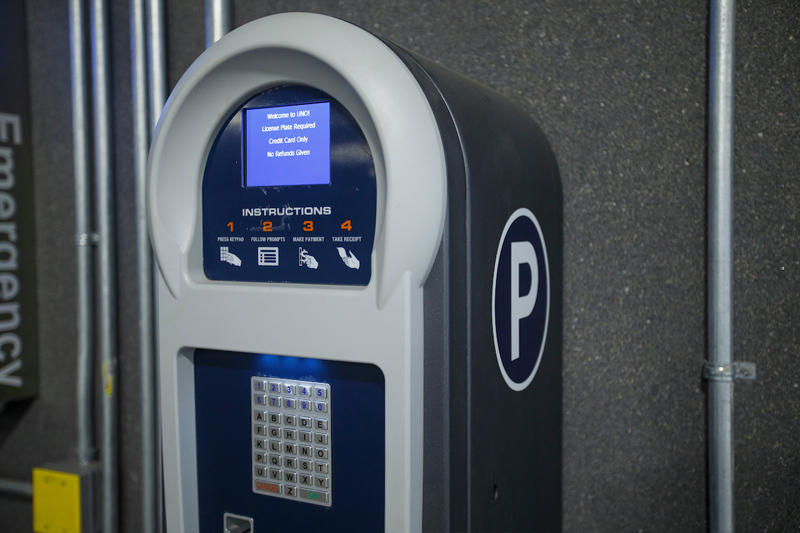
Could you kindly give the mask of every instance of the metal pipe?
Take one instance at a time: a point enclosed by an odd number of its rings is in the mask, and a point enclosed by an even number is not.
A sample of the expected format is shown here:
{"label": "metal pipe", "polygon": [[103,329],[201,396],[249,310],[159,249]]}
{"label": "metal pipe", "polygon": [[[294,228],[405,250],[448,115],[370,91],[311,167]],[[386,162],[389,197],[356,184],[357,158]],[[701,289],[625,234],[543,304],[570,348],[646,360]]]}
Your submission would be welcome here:
{"label": "metal pipe", "polygon": [[165,28],[165,20],[163,0],[147,0],[148,36],[148,77],[150,89],[150,109],[151,131],[155,129],[166,101],[168,92],[167,87],[166,33]]}
{"label": "metal pipe", "polygon": [[134,169],[136,213],[139,312],[138,316],[139,336],[141,410],[141,445],[142,531],[155,532],[159,530],[159,493],[160,477],[157,470],[158,443],[157,439],[156,420],[153,326],[153,296],[152,255],[147,228],[145,194],[147,160],[150,140],[147,40],[145,0],[132,0],[130,17],[134,154]]}
{"label": "metal pipe", "polygon": [[[734,85],[735,0],[711,0],[711,11],[709,109],[709,204],[708,339],[709,361],[715,365],[729,365],[733,363],[732,345],[733,331],[733,111]],[[733,379],[720,381],[709,381],[709,472],[710,532],[733,532],[735,527],[734,513],[733,396]]]}
{"label": "metal pipe", "polygon": [[25,481],[20,481],[4,478],[0,478],[0,493],[10,494],[18,496],[29,497],[33,497],[33,486],[31,482]]}
{"label": "metal pipe", "polygon": [[89,127],[86,59],[85,16],[82,0],[69,0],[72,94],[75,206],[76,253],[77,257],[77,325],[78,330],[76,403],[77,417],[77,444],[76,455],[78,464],[87,464],[95,458],[96,451],[93,443],[92,388],[92,345],[93,337],[91,223],[89,163]]}
{"label": "metal pipe", "polygon": [[206,32],[206,49],[214,43],[220,39],[232,29],[232,2],[229,0],[205,0],[205,12],[206,16],[205,20]]}
{"label": "metal pipe", "polygon": [[102,407],[102,442],[103,514],[102,521],[104,533],[115,533],[118,529],[118,478],[118,424],[116,310],[116,291],[114,238],[115,232],[113,212],[114,198],[112,147],[109,40],[106,0],[91,0],[92,61],[93,70],[96,209],[98,234],[99,312],[99,347],[103,384]]}
{"label": "metal pipe", "polygon": [[[151,465],[145,466],[143,460],[143,468],[149,468],[152,480],[146,490],[155,490],[151,495],[144,495],[155,508],[153,517],[145,515],[145,525],[150,525],[156,533],[163,529],[163,495],[161,441],[161,430],[158,413],[159,399],[156,384],[158,380],[157,366],[155,362],[155,339],[154,318],[155,310],[153,306],[155,286],[152,279],[157,267],[152,259],[152,252],[148,239],[146,245],[147,251],[140,254],[140,261],[145,261],[145,254],[150,257],[149,268],[142,269],[150,279],[140,279],[140,298],[144,291],[149,291],[150,304],[146,307],[142,298],[140,309],[142,313],[151,313],[149,318],[144,315],[140,317],[141,322],[150,328],[150,342],[142,342],[142,346],[150,348],[151,352],[149,356],[142,352],[142,365],[150,364],[149,381],[145,383],[144,371],[142,378],[143,414],[142,424],[143,430],[142,439],[152,443]],[[146,0],[148,69],[150,132],[155,130],[167,98],[168,92],[164,0]],[[143,190],[140,192],[142,200],[141,206],[145,206]],[[153,405],[148,407],[144,402],[145,399]],[[139,211],[140,217],[145,215]],[[150,389],[145,394],[145,388]]]}

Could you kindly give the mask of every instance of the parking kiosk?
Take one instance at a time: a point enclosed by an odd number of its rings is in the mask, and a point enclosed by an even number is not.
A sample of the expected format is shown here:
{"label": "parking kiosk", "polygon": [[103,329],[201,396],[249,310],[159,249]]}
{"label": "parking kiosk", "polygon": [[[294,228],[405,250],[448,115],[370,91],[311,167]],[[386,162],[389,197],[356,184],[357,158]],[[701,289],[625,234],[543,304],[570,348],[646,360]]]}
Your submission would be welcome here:
{"label": "parking kiosk", "polygon": [[522,108],[495,92],[355,25],[315,14],[284,14],[257,20],[235,30],[205,51],[183,76],[168,101],[153,142],[148,167],[149,222],[158,269],[157,319],[167,531],[397,531],[560,530],[561,509],[561,333],[562,207],[558,168],[545,136]]}

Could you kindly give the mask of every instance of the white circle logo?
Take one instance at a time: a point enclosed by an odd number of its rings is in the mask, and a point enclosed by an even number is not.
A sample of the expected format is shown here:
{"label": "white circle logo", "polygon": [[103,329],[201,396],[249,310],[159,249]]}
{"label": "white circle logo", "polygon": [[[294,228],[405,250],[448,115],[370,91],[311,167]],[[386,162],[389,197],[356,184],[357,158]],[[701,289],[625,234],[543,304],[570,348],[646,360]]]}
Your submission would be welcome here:
{"label": "white circle logo", "polygon": [[543,236],[539,223],[531,211],[525,208],[519,208],[509,217],[499,242],[494,271],[492,302],[492,315],[495,350],[499,366],[507,385],[515,391],[524,390],[532,381],[538,369],[545,344],[549,319],[550,292],[548,259]]}

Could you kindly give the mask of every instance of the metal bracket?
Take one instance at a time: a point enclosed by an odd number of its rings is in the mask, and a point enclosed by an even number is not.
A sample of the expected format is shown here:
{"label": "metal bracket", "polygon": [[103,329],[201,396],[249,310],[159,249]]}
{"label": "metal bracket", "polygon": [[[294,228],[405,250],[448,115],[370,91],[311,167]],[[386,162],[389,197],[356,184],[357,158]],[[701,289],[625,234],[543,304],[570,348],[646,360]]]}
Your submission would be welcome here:
{"label": "metal bracket", "polygon": [[703,369],[703,374],[704,378],[710,381],[714,381],[731,382],[735,380],[745,380],[754,381],[756,378],[756,364],[748,362],[737,362],[721,364],[715,364],[709,361],[705,361]]}
{"label": "metal bracket", "polygon": [[76,234],[75,238],[77,246],[95,246],[99,241],[99,234],[96,232],[92,232],[94,233],[88,234],[84,233]]}

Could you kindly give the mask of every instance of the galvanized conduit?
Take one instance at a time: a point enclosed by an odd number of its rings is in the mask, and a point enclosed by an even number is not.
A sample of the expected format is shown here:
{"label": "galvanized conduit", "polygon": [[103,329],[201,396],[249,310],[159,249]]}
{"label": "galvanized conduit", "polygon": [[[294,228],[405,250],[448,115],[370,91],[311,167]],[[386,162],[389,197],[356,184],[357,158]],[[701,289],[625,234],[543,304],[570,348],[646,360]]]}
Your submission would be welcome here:
{"label": "galvanized conduit", "polygon": [[[734,78],[735,0],[711,0],[711,11],[709,109],[709,130],[708,225],[709,240],[708,257],[708,336],[709,366],[721,371],[732,367],[733,311],[733,116]],[[733,532],[735,527],[734,512],[733,406],[733,373],[729,371],[727,379],[715,379],[707,373],[709,396],[709,523],[711,532]]]}
{"label": "galvanized conduit", "polygon": [[93,342],[92,285],[92,244],[89,172],[89,129],[86,54],[85,17],[82,0],[69,0],[72,94],[75,206],[75,229],[77,264],[77,326],[78,330],[76,406],[77,414],[77,443],[76,456],[78,464],[86,464],[93,460],[96,452],[93,440],[92,390]]}
{"label": "galvanized conduit", "polygon": [[205,0],[205,5],[206,47],[207,48],[220,39],[232,29],[232,4],[231,0]]}
{"label": "galvanized conduit", "polygon": [[150,109],[151,131],[154,131],[167,99],[167,74],[165,21],[163,0],[147,0],[148,29],[148,61],[149,69],[148,74],[150,90]]}
{"label": "galvanized conduit", "polygon": [[[161,452],[161,430],[158,409],[158,374],[155,353],[154,305],[155,287],[153,274],[156,270],[148,235],[146,215],[146,168],[142,167],[142,171],[136,175],[137,201],[137,244],[139,249],[138,258],[140,270],[139,286],[140,304],[140,354],[141,364],[143,483],[143,531],[159,532],[163,529],[163,494]],[[166,38],[164,0],[146,0],[147,68],[146,78],[149,88],[149,126],[147,144],[143,155],[145,164],[149,147],[149,134],[155,130],[167,98]],[[137,107],[137,116],[142,111]],[[140,118],[142,122],[146,122],[146,118]]]}
{"label": "galvanized conduit", "polygon": [[29,498],[33,496],[33,486],[31,482],[27,481],[20,481],[2,478],[0,478],[0,493],[9,494],[17,496]]}
{"label": "galvanized conduit", "polygon": [[139,313],[138,315],[139,335],[141,411],[141,422],[142,530],[146,532],[159,532],[160,518],[159,514],[160,502],[160,474],[158,458],[160,451],[156,425],[158,420],[155,390],[153,319],[153,298],[152,255],[147,228],[145,194],[147,160],[150,142],[150,132],[149,107],[146,9],[144,0],[131,0],[130,14],[134,155],[134,168],[136,215]]}
{"label": "galvanized conduit", "polygon": [[105,0],[92,0],[90,10],[92,43],[93,91],[96,213],[98,234],[99,314],[99,348],[103,386],[102,403],[102,466],[103,493],[102,506],[103,514],[102,523],[104,533],[117,533],[119,520],[118,426],[116,306],[115,250],[114,243],[115,229],[113,213],[114,207],[114,185],[113,180],[109,43],[107,6]]}
{"label": "galvanized conduit", "polygon": [[160,429],[158,411],[157,374],[155,358],[154,323],[154,288],[153,279],[154,265],[147,226],[146,211],[146,169],[151,133],[155,127],[166,100],[166,74],[164,12],[163,0],[132,0],[130,17],[134,140],[134,169],[135,181],[139,314],[138,318],[139,332],[141,422],[142,530],[148,532],[161,531],[163,519],[162,499]]}
{"label": "galvanized conduit", "polygon": [[[160,427],[158,414],[157,367],[155,363],[154,296],[156,289],[153,282],[156,266],[153,260],[147,227],[146,198],[146,165],[151,133],[156,127],[167,98],[166,38],[163,0],[132,0],[131,9],[132,66],[134,113],[134,167],[136,187],[137,239],[139,277],[140,381],[142,408],[142,507],[144,531],[160,531],[163,520],[161,471]],[[206,0],[206,18],[207,44],[210,30],[216,33],[212,43],[229,30],[231,18],[230,3],[217,0]],[[145,100],[146,88],[149,83],[149,107]]]}

